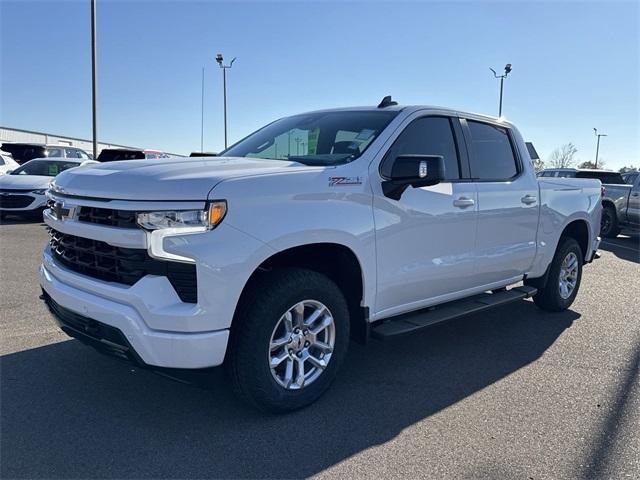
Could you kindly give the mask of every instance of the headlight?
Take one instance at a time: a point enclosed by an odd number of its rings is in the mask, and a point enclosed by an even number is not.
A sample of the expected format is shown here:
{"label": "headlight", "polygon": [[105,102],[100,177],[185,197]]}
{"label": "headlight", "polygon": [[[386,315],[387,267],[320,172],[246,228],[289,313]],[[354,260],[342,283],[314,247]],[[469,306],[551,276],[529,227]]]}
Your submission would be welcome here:
{"label": "headlight", "polygon": [[47,191],[46,187],[45,189],[40,189],[32,190],[31,193],[40,195],[44,195]]}
{"label": "headlight", "polygon": [[160,211],[140,213],[137,216],[137,223],[142,227],[148,230],[173,229],[190,229],[190,231],[196,231],[200,228],[204,231],[209,230],[215,227],[221,222],[225,215],[227,210],[227,206],[225,201],[217,201],[208,203],[206,210],[180,210]]}

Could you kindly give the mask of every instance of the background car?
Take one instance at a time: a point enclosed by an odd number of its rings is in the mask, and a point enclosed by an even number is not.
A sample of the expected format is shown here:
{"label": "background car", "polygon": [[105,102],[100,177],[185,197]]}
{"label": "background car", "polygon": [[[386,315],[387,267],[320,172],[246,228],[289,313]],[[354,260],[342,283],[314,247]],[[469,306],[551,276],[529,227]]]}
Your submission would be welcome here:
{"label": "background car", "polygon": [[0,151],[0,175],[3,175],[19,167],[19,165],[11,156],[11,155]]}
{"label": "background car", "polygon": [[556,169],[546,169],[536,175],[539,177],[574,178],[586,178],[599,179],[602,184],[624,184],[625,182],[620,173],[612,171],[595,169],[558,168]]}
{"label": "background car", "polygon": [[156,158],[171,158],[171,156],[161,151],[148,149],[142,150],[119,148],[109,148],[102,150],[97,159],[100,162],[107,162],[125,160],[149,159]]}
{"label": "background car", "polygon": [[2,144],[1,149],[10,153],[15,161],[20,165],[30,160],[40,158],[68,158],[86,160],[91,159],[88,153],[77,147],[61,145],[52,145],[33,143],[16,143],[6,142]]}
{"label": "background car", "polygon": [[92,160],[43,158],[29,161],[18,167],[9,174],[0,176],[0,219],[9,214],[24,215],[40,215],[46,204],[46,192],[52,178],[65,170],[87,164],[98,163]]}

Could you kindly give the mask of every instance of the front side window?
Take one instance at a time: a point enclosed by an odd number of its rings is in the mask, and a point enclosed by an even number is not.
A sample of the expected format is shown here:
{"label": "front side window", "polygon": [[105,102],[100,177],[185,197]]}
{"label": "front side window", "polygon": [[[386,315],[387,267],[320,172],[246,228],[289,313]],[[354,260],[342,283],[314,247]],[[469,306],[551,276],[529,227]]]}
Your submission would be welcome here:
{"label": "front side window", "polygon": [[76,162],[74,162],[39,160],[33,160],[24,164],[12,172],[11,175],[30,175],[54,177],[63,171],[80,165]]}
{"label": "front side window", "polygon": [[47,147],[46,150],[46,156],[49,157],[56,157],[56,158],[60,157],[64,157],[63,150],[62,148],[52,147]]}
{"label": "front side window", "polygon": [[445,180],[456,180],[460,178],[458,156],[453,132],[450,119],[443,117],[423,117],[415,120],[403,130],[385,156],[381,169],[381,173],[385,178],[390,178],[392,164],[394,159],[402,155],[443,155],[445,166]]}
{"label": "front side window", "polygon": [[347,163],[360,156],[397,114],[395,111],[339,111],[335,112],[321,112],[299,115],[278,120],[245,138],[220,154],[222,156],[249,157],[257,158],[295,161],[308,165],[326,166]]}
{"label": "front side window", "polygon": [[518,173],[517,163],[509,137],[507,129],[489,124],[468,120],[467,121],[471,137],[470,165],[472,178],[480,180],[509,180]]}

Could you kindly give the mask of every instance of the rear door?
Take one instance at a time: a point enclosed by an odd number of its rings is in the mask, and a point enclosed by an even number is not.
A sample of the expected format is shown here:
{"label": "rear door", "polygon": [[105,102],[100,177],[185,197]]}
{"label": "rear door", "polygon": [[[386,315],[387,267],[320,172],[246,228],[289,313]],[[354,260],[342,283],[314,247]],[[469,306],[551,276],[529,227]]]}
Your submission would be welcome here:
{"label": "rear door", "polygon": [[529,161],[528,157],[518,150],[514,131],[499,124],[487,123],[470,119],[461,119],[469,152],[470,174],[477,188],[478,202],[478,225],[476,239],[476,269],[474,282],[478,285],[487,285],[511,279],[525,274],[531,267],[536,251],[536,237],[539,211],[538,182],[531,168],[525,168],[524,161]]}

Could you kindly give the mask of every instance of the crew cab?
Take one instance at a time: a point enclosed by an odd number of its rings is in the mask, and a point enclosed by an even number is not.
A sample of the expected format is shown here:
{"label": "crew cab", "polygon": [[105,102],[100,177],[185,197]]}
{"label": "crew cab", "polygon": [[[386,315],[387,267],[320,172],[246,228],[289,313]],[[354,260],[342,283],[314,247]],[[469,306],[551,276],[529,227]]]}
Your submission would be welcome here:
{"label": "crew cab", "polygon": [[258,408],[279,412],[300,408],[314,401],[329,387],[345,357],[350,338],[361,341],[411,335],[430,325],[530,297],[543,309],[555,312],[569,308],[579,291],[583,264],[593,261],[598,246],[602,191],[598,180],[537,179],[524,142],[517,128],[505,120],[438,107],[399,106],[387,96],[378,106],[317,111],[277,120],[233,145],[216,157],[119,161],[61,173],[49,191],[51,207],[43,213],[51,235],[39,273],[43,297],[63,331],[80,340],[149,368],[197,369],[225,364],[237,394]]}

